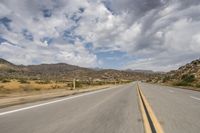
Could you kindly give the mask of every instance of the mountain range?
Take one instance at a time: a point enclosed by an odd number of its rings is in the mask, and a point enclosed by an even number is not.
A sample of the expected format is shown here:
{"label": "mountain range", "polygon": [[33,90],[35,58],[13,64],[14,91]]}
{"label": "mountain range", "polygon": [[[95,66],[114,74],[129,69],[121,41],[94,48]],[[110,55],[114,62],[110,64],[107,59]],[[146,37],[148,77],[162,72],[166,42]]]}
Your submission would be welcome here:
{"label": "mountain range", "polygon": [[15,79],[28,79],[47,80],[70,81],[74,79],[77,79],[82,81],[91,80],[112,81],[129,80],[127,81],[143,80],[152,82],[157,83],[161,83],[178,85],[183,86],[192,86],[196,87],[200,86],[200,59],[195,60],[187,64],[182,66],[176,70],[172,70],[172,71],[166,73],[160,72],[154,72],[150,70],[130,70],[132,69],[124,70],[106,69],[86,68],[68,64],[64,63],[51,64],[29,65],[26,66],[22,65],[16,65],[8,61],[1,58],[0,59],[0,79],[6,79],[4,78]]}
{"label": "mountain range", "polygon": [[26,66],[22,65],[16,65],[3,59],[0,59],[0,77],[3,78],[17,78],[36,79],[40,79],[61,80],[71,80],[75,78],[81,80],[86,80],[90,79],[95,80],[107,80],[111,81],[118,80],[146,80],[151,77],[152,77],[159,74],[152,71],[140,70],[133,71],[135,70],[124,70],[104,69],[99,69],[87,68],[71,65],[64,63],[50,64],[30,65]]}

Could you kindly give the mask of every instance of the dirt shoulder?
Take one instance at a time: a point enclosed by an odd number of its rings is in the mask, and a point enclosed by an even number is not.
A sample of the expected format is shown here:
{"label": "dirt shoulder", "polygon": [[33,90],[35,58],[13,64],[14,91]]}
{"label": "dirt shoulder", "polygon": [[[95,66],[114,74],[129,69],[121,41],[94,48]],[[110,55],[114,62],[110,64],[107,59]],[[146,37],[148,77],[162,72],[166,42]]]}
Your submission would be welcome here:
{"label": "dirt shoulder", "polygon": [[60,97],[68,96],[77,94],[82,93],[93,91],[97,90],[104,89],[111,87],[114,87],[118,85],[102,85],[100,86],[90,86],[84,89],[82,88],[74,90],[59,89],[51,90],[41,91],[37,93],[35,93],[21,94],[10,95],[5,97],[0,97],[0,108],[4,108],[10,106],[26,103],[38,101],[50,99]]}

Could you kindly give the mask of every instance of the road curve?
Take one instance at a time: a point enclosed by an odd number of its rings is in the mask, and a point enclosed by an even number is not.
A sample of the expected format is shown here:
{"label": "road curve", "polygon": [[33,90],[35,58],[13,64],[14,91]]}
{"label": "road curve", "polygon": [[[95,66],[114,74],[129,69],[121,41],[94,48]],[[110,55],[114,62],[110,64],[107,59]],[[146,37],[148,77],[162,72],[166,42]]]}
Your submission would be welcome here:
{"label": "road curve", "polygon": [[[40,102],[32,104],[19,105],[19,106],[3,109],[0,110],[1,115],[0,116],[0,133],[143,133],[144,131],[140,113],[138,108],[136,88],[134,83],[130,84],[121,86],[120,87],[97,92],[93,93],[87,95],[83,94],[74,98],[64,99],[66,100],[57,99],[56,98],[57,102],[51,101],[46,102],[47,104]],[[9,113],[10,110],[14,110],[14,112]],[[27,109],[27,106],[32,107]],[[4,114],[3,112],[9,112]]]}

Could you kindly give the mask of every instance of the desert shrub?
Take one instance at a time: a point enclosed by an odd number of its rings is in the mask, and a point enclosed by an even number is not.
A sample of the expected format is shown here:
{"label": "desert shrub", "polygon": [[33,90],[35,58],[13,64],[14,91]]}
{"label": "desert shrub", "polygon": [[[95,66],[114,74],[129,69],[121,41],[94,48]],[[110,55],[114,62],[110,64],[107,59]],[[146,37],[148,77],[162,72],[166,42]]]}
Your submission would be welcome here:
{"label": "desert shrub", "polygon": [[33,80],[37,80],[39,79],[35,77],[33,77],[29,79]]}
{"label": "desert shrub", "polygon": [[152,82],[152,79],[148,79],[148,80],[145,81],[147,82]]}
{"label": "desert shrub", "polygon": [[11,82],[11,81],[7,79],[4,79],[0,82],[4,83]]}
{"label": "desert shrub", "polygon": [[127,80],[122,82],[126,84],[127,83],[131,83],[133,81]]}
{"label": "desert shrub", "polygon": [[11,69],[7,70],[8,73],[12,73],[17,72],[17,71],[13,69]]}
{"label": "desert shrub", "polygon": [[183,82],[189,83],[195,81],[195,76],[194,75],[190,75],[186,74],[181,77],[181,78]]}
{"label": "desert shrub", "polygon": [[22,91],[26,92],[39,91],[42,89],[40,88],[35,88],[30,85],[24,85],[22,86],[21,87]]}
{"label": "desert shrub", "polygon": [[200,88],[200,83],[199,83],[195,85],[197,88]]}
{"label": "desert shrub", "polygon": [[24,79],[21,79],[17,81],[23,84],[29,84],[31,82],[28,82],[28,81]]}
{"label": "desert shrub", "polygon": [[103,85],[105,83],[101,81],[97,81],[96,83],[95,81],[95,85]]}
{"label": "desert shrub", "polygon": [[162,81],[164,83],[170,80],[170,77],[169,76],[165,76]]}
{"label": "desert shrub", "polygon": [[44,80],[46,81],[38,81],[34,83],[43,84],[47,84],[52,83],[48,80]]}
{"label": "desert shrub", "polygon": [[72,83],[67,83],[67,87],[71,87],[69,88],[73,87],[73,84]]}
{"label": "desert shrub", "polygon": [[40,91],[42,89],[40,88],[34,88],[35,91]]}
{"label": "desert shrub", "polygon": [[51,88],[54,89],[60,88],[60,86],[56,85],[52,85]]}
{"label": "desert shrub", "polygon": [[22,86],[21,89],[26,92],[27,92],[34,91],[32,90],[34,89],[29,86]]}
{"label": "desert shrub", "polygon": [[183,81],[179,81],[181,82],[177,82],[172,85],[179,86],[191,86],[191,84],[187,82]]}
{"label": "desert shrub", "polygon": [[81,82],[77,81],[76,82],[76,87],[82,87],[83,85]]}
{"label": "desert shrub", "polygon": [[4,86],[0,86],[0,93],[7,94],[11,93],[11,90],[4,88]]}

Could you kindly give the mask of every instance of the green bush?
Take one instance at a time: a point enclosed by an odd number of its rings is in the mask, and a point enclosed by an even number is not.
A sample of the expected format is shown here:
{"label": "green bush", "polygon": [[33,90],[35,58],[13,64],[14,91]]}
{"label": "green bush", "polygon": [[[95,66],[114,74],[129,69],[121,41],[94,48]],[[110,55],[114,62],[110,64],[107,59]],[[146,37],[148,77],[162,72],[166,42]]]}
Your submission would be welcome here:
{"label": "green bush", "polygon": [[162,81],[164,83],[170,80],[170,77],[169,76],[165,76]]}
{"label": "green bush", "polygon": [[76,81],[76,87],[82,87],[82,83],[80,81]]}
{"label": "green bush", "polygon": [[175,86],[191,86],[191,84],[187,82],[183,81],[178,82],[174,83]]}
{"label": "green bush", "polygon": [[195,85],[197,88],[200,88],[200,83],[199,83]]}
{"label": "green bush", "polygon": [[181,78],[183,82],[191,83],[191,82],[195,81],[195,76],[194,75],[190,75],[186,74],[181,77]]}
{"label": "green bush", "polygon": [[13,69],[11,69],[7,70],[8,73],[12,73],[17,72],[17,71]]}
{"label": "green bush", "polygon": [[92,85],[103,85],[105,83],[101,81],[96,81],[95,83],[94,81]]}

